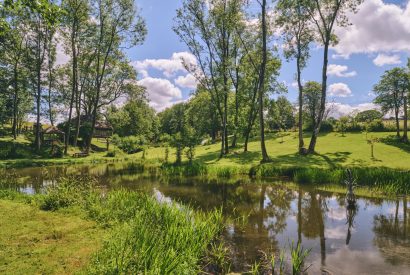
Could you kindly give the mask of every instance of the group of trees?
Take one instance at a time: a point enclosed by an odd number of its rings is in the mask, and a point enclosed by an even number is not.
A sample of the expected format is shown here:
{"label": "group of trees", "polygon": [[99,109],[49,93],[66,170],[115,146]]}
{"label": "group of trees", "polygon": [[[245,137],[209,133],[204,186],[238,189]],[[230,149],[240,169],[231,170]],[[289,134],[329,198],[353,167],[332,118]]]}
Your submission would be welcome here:
{"label": "group of trees", "polygon": [[[299,151],[304,154],[314,152],[318,136],[326,111],[327,72],[329,47],[337,43],[337,38],[334,32],[336,25],[344,27],[348,24],[346,12],[355,11],[361,0],[338,0],[334,1],[322,0],[307,1],[303,0],[277,0],[273,8],[272,1],[260,1],[252,2],[241,0],[185,0],[177,13],[174,30],[198,60],[198,66],[186,64],[187,70],[196,77],[201,89],[207,91],[210,97],[209,103],[215,111],[217,124],[221,131],[221,156],[228,153],[231,145],[235,146],[238,137],[241,133],[245,140],[245,152],[250,134],[254,128],[258,129],[261,142],[262,161],[268,161],[269,157],[266,150],[264,135],[265,131],[265,117],[268,112],[273,120],[268,123],[282,129],[290,126],[294,120],[293,116],[284,117],[280,115],[284,112],[278,107],[292,109],[292,107],[270,101],[272,93],[280,93],[283,89],[277,80],[281,63],[276,50],[272,42],[274,33],[281,32],[285,57],[289,60],[296,59],[296,77],[299,89],[298,111],[299,137]],[[323,66],[321,83],[302,83],[302,72],[308,61],[310,48],[313,42],[323,46]],[[303,140],[304,100],[315,105],[309,118],[312,122],[312,136],[308,149],[305,149]],[[229,132],[233,134],[232,145],[228,144]],[[259,11],[256,15],[250,13],[255,9]],[[228,124],[230,115],[234,119]],[[278,98],[279,103],[284,98]]]}
{"label": "group of trees", "polygon": [[[11,122],[13,135],[15,139],[21,130],[22,122],[30,112],[35,114],[35,147],[38,152],[41,148],[40,134],[41,130],[40,121],[47,120],[53,126],[57,120],[57,115],[64,116],[59,118],[67,121],[63,127],[66,134],[65,153],[70,142],[76,146],[81,125],[87,125],[88,130],[83,140],[85,150],[89,150],[96,123],[104,110],[121,96],[142,92],[136,83],[136,73],[129,62],[123,49],[143,43],[146,33],[145,23],[138,14],[133,0],[70,0],[54,1],[50,0],[32,1],[7,1],[0,9],[1,16],[0,65],[1,97],[0,104],[2,124]],[[63,51],[69,60],[63,64],[57,64],[57,51]]]}
{"label": "group of trees", "polygon": [[[40,151],[40,121],[47,120],[52,125],[62,120],[66,122],[58,126],[66,132],[65,153],[70,143],[75,146],[81,135],[85,150],[89,150],[97,120],[104,119],[110,123],[119,137],[138,136],[140,140],[173,144],[178,150],[179,160],[185,146],[193,156],[193,147],[206,137],[211,142],[221,141],[220,157],[229,153],[230,148],[237,147],[239,138],[244,139],[244,151],[248,151],[249,138],[258,134],[263,162],[269,161],[265,143],[265,130],[286,130],[297,127],[299,139],[298,151],[302,154],[314,153],[319,132],[329,123],[341,129],[352,119],[341,118],[337,123],[326,121],[329,110],[326,106],[328,57],[329,47],[336,44],[338,40],[334,32],[336,26],[345,27],[348,23],[347,12],[354,12],[363,0],[279,0],[275,1],[217,0],[184,0],[176,15],[173,30],[196,58],[197,63],[183,63],[187,71],[197,79],[198,87],[188,102],[176,105],[158,114],[149,106],[145,89],[137,85],[137,73],[129,64],[124,49],[138,45],[144,41],[146,30],[144,21],[138,14],[133,0],[53,0],[29,1],[6,1],[0,8],[1,17],[0,26],[0,124],[10,124],[13,137],[17,137],[28,114],[35,114],[36,125],[34,142],[36,149]],[[407,142],[407,118],[410,68],[396,68],[386,72],[374,89],[377,96],[375,103],[380,104],[384,113],[393,112],[396,118],[397,134],[400,137],[399,116],[404,116],[404,131],[402,139]],[[277,80],[281,66],[280,51],[275,47],[278,33],[285,60],[295,60],[295,76],[299,94],[296,107],[281,95],[287,88]],[[303,81],[303,71],[309,60],[312,44],[320,45],[323,52],[322,81]],[[377,113],[362,113],[354,121],[370,122]],[[304,144],[303,133],[306,129],[312,133],[308,148]],[[57,53],[63,51],[69,60],[64,63],[58,63]],[[125,103],[120,107],[116,104],[118,98],[125,98]],[[79,131],[82,126],[87,131]]]}
{"label": "group of trees", "polygon": [[[375,103],[381,106],[382,111],[386,113],[390,112],[394,114],[397,138],[401,138],[403,142],[408,142],[408,113],[409,107],[408,103],[410,95],[410,58],[407,65],[407,68],[397,67],[387,71],[383,74],[378,84],[374,85],[374,91],[376,94]],[[400,133],[400,117],[403,117],[403,137]]]}

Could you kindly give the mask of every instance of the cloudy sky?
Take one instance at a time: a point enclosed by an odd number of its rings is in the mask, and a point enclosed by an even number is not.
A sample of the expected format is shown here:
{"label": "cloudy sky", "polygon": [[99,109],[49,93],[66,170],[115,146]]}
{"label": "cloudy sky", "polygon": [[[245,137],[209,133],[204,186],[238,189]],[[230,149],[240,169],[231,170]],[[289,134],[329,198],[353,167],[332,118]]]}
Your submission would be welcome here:
{"label": "cloudy sky", "polygon": [[[374,97],[371,89],[384,71],[396,66],[405,66],[410,52],[410,2],[406,0],[365,0],[357,14],[350,15],[351,26],[344,29],[336,29],[340,42],[330,53],[329,70],[329,85],[328,90],[329,102],[334,102],[335,113],[346,114],[356,109],[362,110],[374,107],[371,103]],[[140,84],[146,87],[153,107],[157,110],[162,110],[174,103],[186,100],[195,88],[195,79],[186,72],[180,62],[181,58],[195,63],[195,58],[189,54],[186,47],[172,30],[175,11],[181,4],[182,0],[135,0],[146,20],[148,29],[148,35],[144,45],[128,51],[129,58],[139,73]],[[304,80],[320,80],[321,72],[322,48],[312,45],[311,58],[307,67],[303,73]],[[289,86],[288,97],[292,102],[296,102],[297,92],[294,82],[295,63],[284,61],[279,79]]]}

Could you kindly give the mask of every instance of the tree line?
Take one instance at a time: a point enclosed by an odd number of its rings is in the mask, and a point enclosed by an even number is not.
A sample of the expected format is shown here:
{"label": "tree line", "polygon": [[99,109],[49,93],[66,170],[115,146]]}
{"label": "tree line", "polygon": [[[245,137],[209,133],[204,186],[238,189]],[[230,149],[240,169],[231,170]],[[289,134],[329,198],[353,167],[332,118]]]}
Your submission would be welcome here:
{"label": "tree line", "polygon": [[[250,138],[256,135],[260,138],[260,148],[263,163],[269,161],[264,134],[269,130],[287,130],[296,126],[298,133],[298,150],[300,154],[313,154],[316,150],[318,134],[329,126],[329,105],[327,101],[327,75],[329,48],[339,42],[334,28],[348,26],[348,12],[356,12],[363,0],[279,0],[275,1],[217,0],[184,0],[175,15],[173,30],[197,60],[196,64],[182,62],[188,72],[195,77],[198,86],[187,103],[178,104],[157,114],[149,105],[145,89],[137,84],[137,73],[130,65],[124,50],[143,43],[147,32],[144,20],[140,16],[133,0],[67,0],[57,1],[43,0],[34,2],[18,0],[8,1],[1,7],[0,36],[0,91],[0,123],[11,125],[11,134],[16,139],[28,114],[35,114],[35,149],[40,152],[40,120],[45,119],[53,125],[62,120],[59,126],[66,134],[64,148],[66,153],[70,144],[76,146],[80,137],[84,148],[88,153],[97,121],[104,120],[110,123],[119,137],[138,136],[134,143],[161,142],[174,145],[180,158],[183,148],[188,147],[189,155],[193,155],[194,147],[207,137],[210,142],[221,141],[220,156],[228,155],[232,148],[236,148],[240,139],[244,141],[243,150],[247,151]],[[383,113],[392,111],[395,116],[398,137],[400,135],[399,118],[402,114],[405,122],[402,140],[407,141],[407,120],[409,81],[409,68],[396,68],[385,73],[374,89],[376,96],[375,103],[380,105]],[[281,51],[286,60],[294,62],[298,96],[296,107],[282,95],[288,88],[278,80],[281,67]],[[319,45],[322,52],[321,82],[303,81],[303,73],[308,64],[312,45]],[[57,53],[62,49],[69,59],[65,64],[56,64]],[[332,124],[339,129],[343,129],[348,120],[344,118]],[[304,142],[304,130],[311,135],[309,143]],[[119,98],[125,98],[125,104],[120,108],[116,103]]]}

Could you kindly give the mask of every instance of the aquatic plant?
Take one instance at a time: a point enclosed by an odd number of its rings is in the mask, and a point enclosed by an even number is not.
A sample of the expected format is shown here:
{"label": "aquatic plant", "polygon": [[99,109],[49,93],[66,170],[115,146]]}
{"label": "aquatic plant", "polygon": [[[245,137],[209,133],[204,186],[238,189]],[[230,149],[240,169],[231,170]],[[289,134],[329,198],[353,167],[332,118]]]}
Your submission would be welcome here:
{"label": "aquatic plant", "polygon": [[304,249],[299,242],[295,245],[293,240],[290,246],[291,257],[292,267],[292,274],[294,275],[298,275],[306,271],[309,267],[305,269],[303,269],[304,264],[307,257],[309,256],[311,249]]}

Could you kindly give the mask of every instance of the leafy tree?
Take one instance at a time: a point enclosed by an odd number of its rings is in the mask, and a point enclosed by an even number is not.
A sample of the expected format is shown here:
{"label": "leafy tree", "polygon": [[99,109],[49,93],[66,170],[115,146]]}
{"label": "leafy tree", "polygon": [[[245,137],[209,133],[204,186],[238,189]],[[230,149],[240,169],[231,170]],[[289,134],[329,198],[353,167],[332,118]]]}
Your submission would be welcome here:
{"label": "leafy tree", "polygon": [[307,115],[309,119],[311,125],[314,126],[319,116],[320,111],[321,97],[322,96],[321,91],[321,84],[317,82],[313,81],[308,81],[310,82],[305,83],[304,87],[303,102],[303,110]]}
{"label": "leafy tree", "polygon": [[92,74],[95,80],[91,92],[88,97],[92,109],[91,114],[91,126],[90,133],[86,142],[86,151],[90,149],[91,142],[100,108],[110,104],[122,94],[125,83],[130,80],[135,79],[135,73],[129,64],[120,47],[133,47],[143,42],[145,38],[146,32],[145,22],[138,14],[133,0],[98,0],[93,7],[92,12],[95,16],[95,24],[92,39],[92,43],[91,47],[95,49],[93,53]]}
{"label": "leafy tree", "polygon": [[271,129],[277,129],[286,131],[291,128],[295,125],[294,109],[293,106],[285,96],[279,96],[277,100],[270,100],[269,105],[267,118],[268,124]]}
{"label": "leafy tree", "polygon": [[309,153],[314,153],[322,121],[325,117],[326,105],[327,83],[328,54],[330,45],[337,43],[337,37],[334,32],[336,26],[345,27],[349,24],[347,13],[351,11],[355,12],[357,8],[364,0],[313,0],[311,1],[304,1],[307,11],[314,26],[315,35],[318,39],[316,40],[324,47],[323,56],[323,66],[322,70],[321,93],[319,112],[315,121],[311,139],[308,150]]}
{"label": "leafy tree", "polygon": [[382,118],[383,116],[384,115],[380,112],[376,110],[367,110],[365,111],[359,112],[356,116],[355,120],[356,119],[359,122],[364,122],[369,123],[375,120],[378,120]]}
{"label": "leafy tree", "polygon": [[298,101],[299,105],[298,114],[299,140],[299,153],[305,153],[303,135],[303,94],[302,71],[306,66],[310,56],[309,49],[309,45],[314,39],[309,17],[310,15],[305,0],[279,0],[276,6],[277,17],[276,21],[277,25],[281,28],[285,44],[284,53],[287,60],[296,59],[296,76],[299,92]]}
{"label": "leafy tree", "polygon": [[228,136],[228,99],[231,86],[229,73],[234,51],[231,50],[234,43],[234,32],[243,24],[242,15],[242,0],[215,0],[210,3],[204,0],[185,0],[181,8],[177,10],[174,31],[188,47],[190,51],[196,58],[198,62],[197,66],[190,64],[185,64],[185,66],[196,78],[202,87],[210,93],[213,106],[216,108],[222,127],[221,156],[229,153]]}
{"label": "leafy tree", "polygon": [[[393,111],[394,113],[396,124],[396,134],[399,139],[400,137],[400,124],[399,119],[400,111],[403,110],[405,115],[405,120],[407,120],[407,106],[403,106],[405,105],[408,93],[410,87],[408,74],[404,68],[393,68],[393,69],[386,71],[382,76],[378,84],[374,85],[374,91],[377,95],[374,101],[375,103],[380,105],[383,112]],[[407,132],[405,132],[403,136],[403,140],[407,142]]]}
{"label": "leafy tree", "polygon": [[[64,14],[62,19],[63,23],[63,27],[68,31],[62,33],[66,47],[66,53],[70,55],[71,59],[71,87],[68,106],[69,110],[68,123],[67,122],[65,147],[64,152],[67,153],[68,145],[70,141],[72,125],[72,114],[75,102],[77,109],[77,126],[79,127],[80,112],[78,107],[80,98],[81,98],[79,86],[80,86],[79,79],[79,72],[78,63],[82,53],[82,46],[86,40],[87,30],[89,26],[88,22],[90,18],[89,13],[90,8],[87,0],[63,0],[61,4]],[[74,141],[76,146],[77,136],[75,136]]]}
{"label": "leafy tree", "polygon": [[344,137],[350,121],[351,120],[350,117],[346,116],[341,116],[343,117],[340,117],[336,124],[336,126],[339,132],[341,132],[342,136]]}
{"label": "leafy tree", "polygon": [[158,123],[155,111],[148,104],[145,100],[135,100],[135,99],[127,102],[122,108],[118,108],[113,106],[109,109],[107,115],[107,119],[114,128],[115,133],[122,137],[127,136],[143,136],[148,140],[152,141],[156,138],[157,134],[157,125]]}

